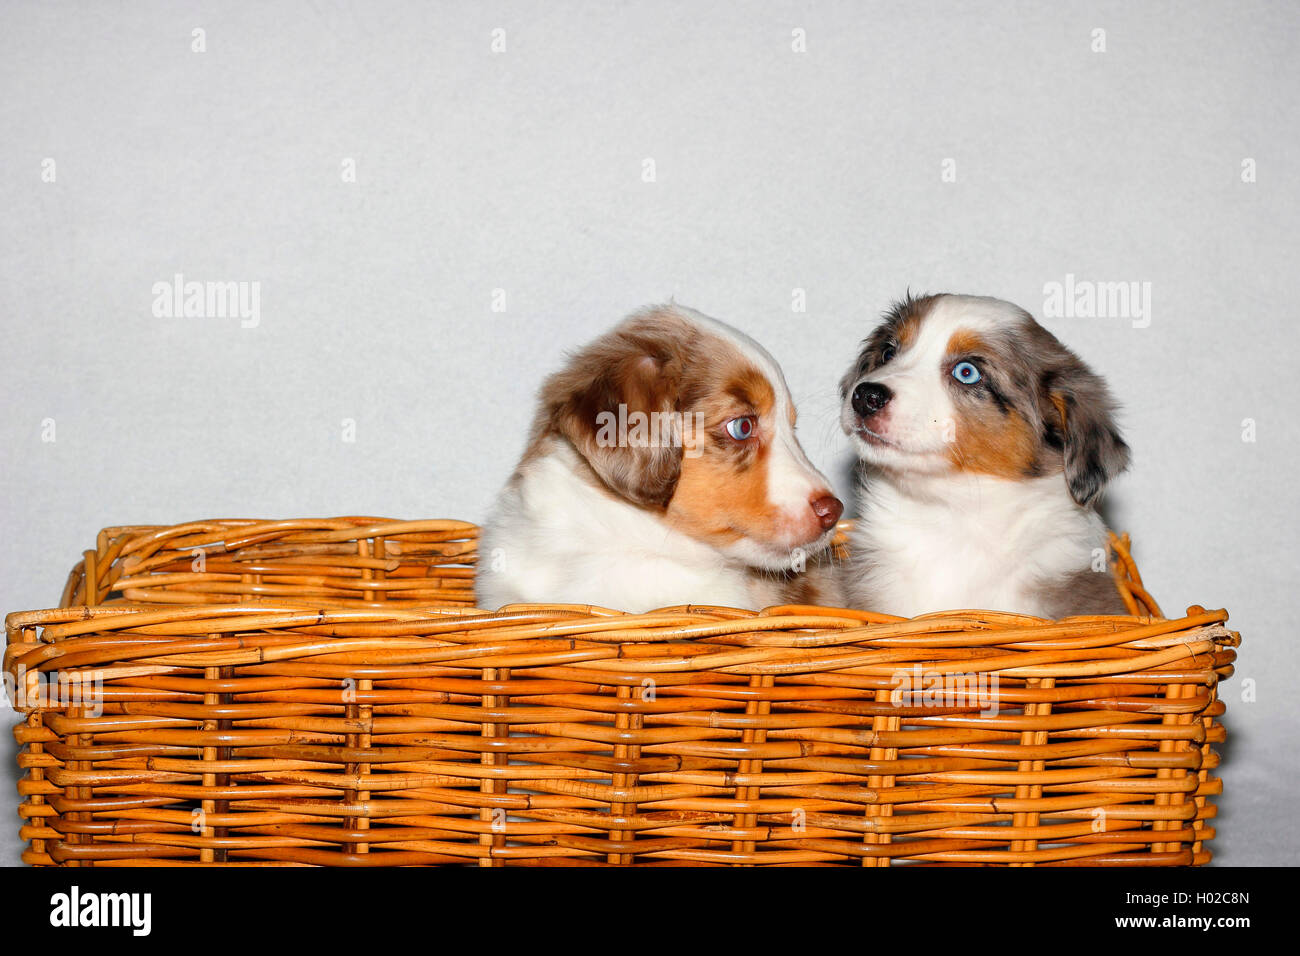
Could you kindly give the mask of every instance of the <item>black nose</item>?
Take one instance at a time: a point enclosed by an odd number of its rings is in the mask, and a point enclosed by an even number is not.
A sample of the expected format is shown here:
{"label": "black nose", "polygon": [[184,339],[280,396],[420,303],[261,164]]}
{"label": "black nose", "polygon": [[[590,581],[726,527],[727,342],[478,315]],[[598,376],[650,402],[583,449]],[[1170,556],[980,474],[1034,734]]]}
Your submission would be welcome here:
{"label": "black nose", "polygon": [[859,416],[867,417],[877,412],[887,404],[892,397],[892,393],[886,386],[876,383],[861,382],[855,389],[853,393],[851,403],[854,410]]}

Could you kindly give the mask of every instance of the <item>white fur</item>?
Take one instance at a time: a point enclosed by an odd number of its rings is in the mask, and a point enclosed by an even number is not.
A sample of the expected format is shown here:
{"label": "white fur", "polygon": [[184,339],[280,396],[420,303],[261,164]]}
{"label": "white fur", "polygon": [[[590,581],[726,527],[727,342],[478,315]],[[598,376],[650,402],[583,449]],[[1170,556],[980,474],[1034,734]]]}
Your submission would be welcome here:
{"label": "white fur", "polygon": [[597,490],[578,474],[579,456],[566,442],[556,440],[546,454],[526,464],[519,480],[506,486],[480,541],[477,590],[481,606],[492,608],[515,603],[583,603],[636,612],[690,603],[746,607],[760,606],[768,595],[757,593],[741,560],[725,558],[715,549],[672,528],[650,512]]}
{"label": "white fur", "polygon": [[847,588],[852,605],[909,617],[938,610],[976,608],[1050,616],[1042,597],[1044,585],[1092,565],[1098,547],[1105,555],[1106,528],[1096,511],[1079,507],[1070,497],[1060,474],[1024,481],[1014,481],[982,475],[958,474],[946,476],[918,475],[895,481],[876,476],[860,488],[860,514],[849,542],[851,554],[870,554],[870,563],[864,567],[851,560]]}

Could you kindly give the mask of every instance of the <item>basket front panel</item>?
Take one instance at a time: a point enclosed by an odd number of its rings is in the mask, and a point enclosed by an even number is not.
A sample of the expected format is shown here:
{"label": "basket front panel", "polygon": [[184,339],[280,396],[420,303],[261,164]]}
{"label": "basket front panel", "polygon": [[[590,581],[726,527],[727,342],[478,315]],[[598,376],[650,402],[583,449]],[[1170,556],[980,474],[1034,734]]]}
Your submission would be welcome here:
{"label": "basket front panel", "polygon": [[825,609],[777,608],[763,614],[692,608],[629,616],[558,607],[498,613],[366,606],[281,609],[249,605],[73,608],[14,623],[5,666],[34,687],[53,673],[82,676],[100,691],[91,705],[73,706],[48,693],[20,728],[27,861],[39,864],[599,865],[842,864],[1162,865],[1204,863],[1213,832],[1219,678],[1230,672],[1236,638],[1222,626],[1223,612],[1199,612],[1179,620],[1109,617],[1060,622],[969,612],[906,621]]}

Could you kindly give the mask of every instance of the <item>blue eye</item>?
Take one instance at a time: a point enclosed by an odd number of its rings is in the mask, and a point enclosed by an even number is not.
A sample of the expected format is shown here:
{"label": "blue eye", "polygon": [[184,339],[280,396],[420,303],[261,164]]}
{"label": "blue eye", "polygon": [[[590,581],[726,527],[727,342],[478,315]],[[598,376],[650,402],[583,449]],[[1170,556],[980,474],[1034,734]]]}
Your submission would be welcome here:
{"label": "blue eye", "polygon": [[753,436],[755,425],[754,419],[751,415],[729,420],[724,427],[727,433],[733,440],[744,441]]}
{"label": "blue eye", "polygon": [[887,344],[881,352],[881,364],[887,364],[896,354],[896,346],[892,344]]}
{"label": "blue eye", "polygon": [[977,367],[972,363],[968,361],[962,361],[955,366],[952,371],[953,377],[962,384],[974,384],[980,381],[982,377]]}

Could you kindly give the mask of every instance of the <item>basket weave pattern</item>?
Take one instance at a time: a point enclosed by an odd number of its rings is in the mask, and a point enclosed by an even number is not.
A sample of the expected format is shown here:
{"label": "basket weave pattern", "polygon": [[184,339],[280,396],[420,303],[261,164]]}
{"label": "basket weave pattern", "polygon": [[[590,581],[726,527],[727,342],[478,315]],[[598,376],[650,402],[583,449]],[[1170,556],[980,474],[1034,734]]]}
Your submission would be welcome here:
{"label": "basket weave pattern", "polygon": [[[843,864],[1176,865],[1208,862],[1223,707],[1216,683],[1231,673],[1238,637],[1223,626],[1228,614],[1196,607],[1168,620],[1145,592],[1124,540],[1115,541],[1119,586],[1133,615],[1052,620],[960,609],[909,620],[871,613],[788,605],[759,612],[687,606],[638,615],[570,605],[520,606],[490,614],[471,608],[477,528],[462,522],[345,518],[289,521],[210,521],[178,526],[107,528],[70,577],[59,608],[9,614],[4,665],[13,687],[31,692],[17,728],[24,861],[39,865],[580,865]],[[99,706],[36,699],[53,672],[101,681]]]}

